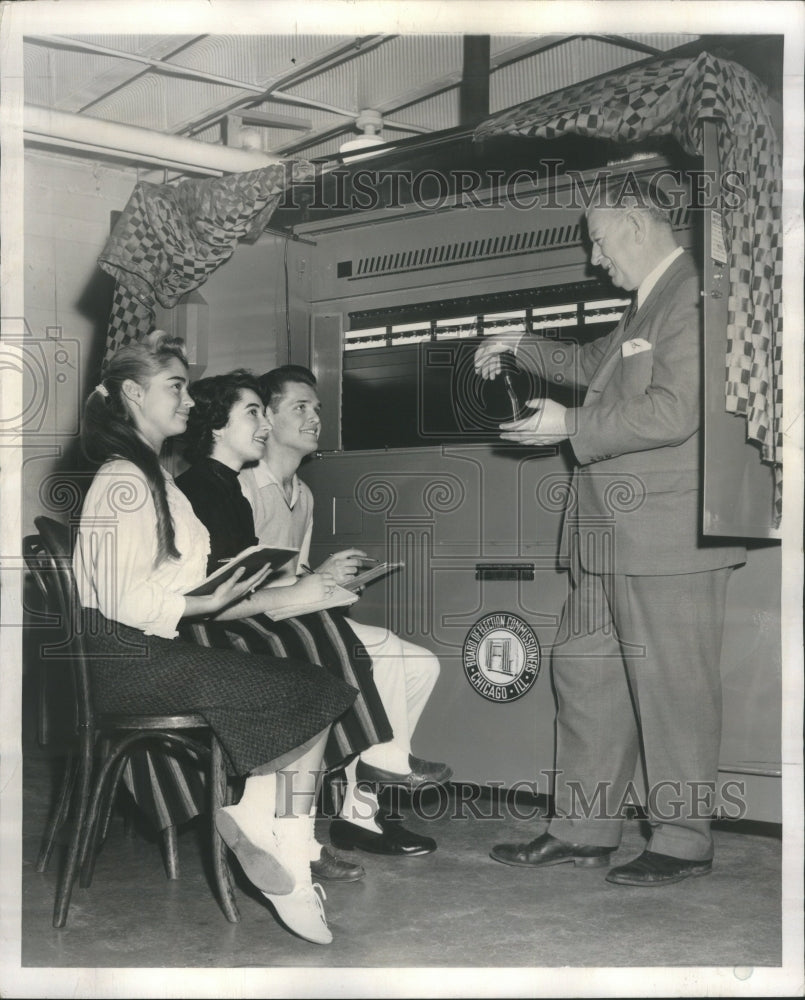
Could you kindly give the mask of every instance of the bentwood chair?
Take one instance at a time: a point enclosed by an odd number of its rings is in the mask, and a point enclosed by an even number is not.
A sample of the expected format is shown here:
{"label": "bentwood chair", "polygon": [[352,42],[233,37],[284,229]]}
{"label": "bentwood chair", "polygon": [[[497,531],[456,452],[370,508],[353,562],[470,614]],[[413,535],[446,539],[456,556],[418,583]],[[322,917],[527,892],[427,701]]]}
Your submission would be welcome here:
{"label": "bentwood chair", "polygon": [[[63,707],[72,714],[73,746],[67,758],[63,780],[46,827],[36,867],[40,873],[47,870],[58,834],[72,816],[66,860],[58,881],[54,908],[53,927],[65,926],[74,883],[80,867],[82,888],[91,885],[97,853],[106,837],[114,801],[129,754],[142,746],[156,750],[174,747],[191,752],[205,763],[210,799],[210,827],[214,881],[220,905],[230,923],[240,921],[225,846],[213,823],[216,809],[230,800],[221,746],[203,716],[192,714],[163,716],[101,713],[94,711],[88,649],[83,632],[80,605],[72,569],[70,528],[44,515],[34,520],[39,535],[28,536],[23,542],[25,560],[43,598],[50,625],[59,635],[51,644],[42,644],[41,657],[62,666],[72,683],[72,704]],[[163,837],[166,871],[170,879],[178,876],[177,831],[171,826]],[[137,669],[137,662],[132,658],[132,669]]]}

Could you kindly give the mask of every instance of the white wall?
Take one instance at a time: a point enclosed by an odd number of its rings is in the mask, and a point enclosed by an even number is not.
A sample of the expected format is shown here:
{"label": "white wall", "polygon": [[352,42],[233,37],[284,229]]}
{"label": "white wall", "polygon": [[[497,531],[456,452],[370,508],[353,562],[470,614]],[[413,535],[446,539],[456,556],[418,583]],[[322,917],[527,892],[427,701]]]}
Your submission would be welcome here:
{"label": "white wall", "polygon": [[[33,517],[47,509],[40,497],[40,487],[52,471],[73,466],[78,449],[77,433],[80,410],[88,388],[97,379],[113,283],[97,266],[97,258],[109,236],[111,211],[122,210],[137,180],[136,170],[106,166],[75,157],[28,151],[25,156],[24,201],[24,261],[25,318],[31,341],[24,370],[25,418],[25,463],[22,488],[23,531],[33,531]],[[62,344],[52,342],[54,337],[61,337]]]}
{"label": "white wall", "polygon": [[208,281],[198,290],[209,305],[209,342],[206,375],[222,374],[238,366],[262,373],[287,361],[285,342],[285,288],[282,247],[280,238],[263,237],[256,245],[240,244],[230,259],[209,277]]}

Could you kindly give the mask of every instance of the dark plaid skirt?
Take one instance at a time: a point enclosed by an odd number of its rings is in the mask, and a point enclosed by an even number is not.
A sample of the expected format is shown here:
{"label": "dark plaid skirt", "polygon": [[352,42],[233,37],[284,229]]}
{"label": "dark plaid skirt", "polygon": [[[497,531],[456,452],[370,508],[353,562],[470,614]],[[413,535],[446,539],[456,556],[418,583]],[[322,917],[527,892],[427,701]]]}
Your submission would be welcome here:
{"label": "dark plaid skirt", "polygon": [[357,695],[353,688],[307,661],[248,654],[233,649],[207,648],[182,640],[148,636],[138,630],[103,619],[98,612],[87,610],[85,614],[86,642],[89,655],[95,707],[98,711],[162,714],[192,712],[202,715],[219,737],[231,773],[243,775],[284,756],[319,733],[349,708]]}
{"label": "dark plaid skirt", "polygon": [[[117,625],[121,639],[131,636],[154,652],[160,666],[168,653],[189,656],[194,665],[207,656],[220,666],[216,672],[222,688],[228,691],[231,682],[227,668],[231,659],[291,665],[292,672],[302,668],[299,678],[321,689],[317,694],[325,695],[334,688],[355,699],[308,735],[314,735],[329,723],[333,724],[325,752],[325,768],[334,769],[372,744],[386,741],[394,735],[372,679],[370,660],[343,616],[320,612],[276,623],[263,616],[228,622],[181,623],[179,639],[167,640],[144,636],[141,632]],[[206,792],[202,771],[186,755],[167,751],[139,750],[132,754],[124,774],[126,785],[137,803],[158,829],[180,825],[206,809]],[[101,661],[93,666],[97,708],[110,711],[168,711],[164,706],[129,708],[128,697],[118,689],[119,678]],[[258,716],[263,730],[273,729],[276,704],[260,710],[260,700],[247,699],[250,711]],[[207,712],[195,704],[187,709],[204,714],[218,730]],[[190,687],[196,691],[195,675],[191,674]],[[226,739],[219,733],[223,747],[228,751]],[[247,773],[235,767],[234,773]]]}

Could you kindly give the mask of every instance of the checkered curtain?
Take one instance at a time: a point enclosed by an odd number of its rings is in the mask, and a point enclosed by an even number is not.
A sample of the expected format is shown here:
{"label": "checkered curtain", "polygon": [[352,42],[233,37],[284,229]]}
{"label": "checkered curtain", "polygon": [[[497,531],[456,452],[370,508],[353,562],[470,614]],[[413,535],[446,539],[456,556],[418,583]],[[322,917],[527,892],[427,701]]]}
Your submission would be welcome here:
{"label": "checkered curtain", "polygon": [[100,266],[117,280],[108,330],[104,367],[116,350],[147,335],[153,327],[155,301],[167,308],[173,307],[184,294],[200,286],[232,254],[240,238],[261,230],[274,210],[281,195],[290,185],[313,180],[315,167],[306,161],[287,161],[253,171],[205,180],[187,180],[175,185],[137,184],[99,259]]}
{"label": "checkered curtain", "polygon": [[703,119],[719,120],[718,136],[721,171],[734,170],[743,175],[747,196],[743,205],[724,216],[729,258],[729,293],[726,362],[726,411],[746,416],[748,439],[758,444],[764,460],[776,464],[778,475],[776,502],[778,522],[781,510],[780,472],[782,456],[782,308],[781,153],[766,105],[762,85],[740,65],[703,53],[694,60],[661,59],[530,101],[482,122],[474,137],[507,134],[551,138],[570,132],[625,142],[642,140],[652,135],[672,135],[687,153],[703,155]]}

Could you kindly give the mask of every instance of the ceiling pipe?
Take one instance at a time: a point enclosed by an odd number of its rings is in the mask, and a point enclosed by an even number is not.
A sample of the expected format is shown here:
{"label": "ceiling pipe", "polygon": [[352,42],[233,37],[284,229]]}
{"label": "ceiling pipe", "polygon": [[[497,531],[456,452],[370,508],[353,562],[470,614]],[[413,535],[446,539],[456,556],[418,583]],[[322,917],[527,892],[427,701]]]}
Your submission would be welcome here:
{"label": "ceiling pipe", "polygon": [[27,105],[24,110],[24,136],[26,140],[47,144],[50,139],[57,145],[100,153],[107,152],[111,155],[121,155],[133,162],[170,166],[179,169],[213,171],[224,173],[245,172],[280,162],[280,158],[260,152],[222,146],[129,125]]}

